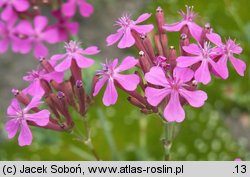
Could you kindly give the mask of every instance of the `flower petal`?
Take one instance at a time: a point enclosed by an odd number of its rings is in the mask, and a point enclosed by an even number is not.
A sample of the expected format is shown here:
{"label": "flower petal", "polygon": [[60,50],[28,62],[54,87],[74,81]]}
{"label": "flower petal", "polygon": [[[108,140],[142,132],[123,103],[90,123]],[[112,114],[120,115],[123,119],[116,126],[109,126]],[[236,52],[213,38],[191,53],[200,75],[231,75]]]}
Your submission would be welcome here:
{"label": "flower petal", "polygon": [[195,72],[195,80],[198,82],[200,82],[206,85],[207,84],[211,81],[211,78],[208,66],[208,63],[205,61],[203,61],[200,66]]}
{"label": "flower petal", "polygon": [[35,96],[40,97],[44,95],[44,91],[41,85],[40,84],[40,80],[33,80],[35,81],[31,82],[29,86],[22,91],[26,94],[32,95],[30,96]]}
{"label": "flower petal", "polygon": [[152,24],[147,24],[149,25],[136,25],[131,28],[137,31],[137,32],[143,34],[148,33],[152,31],[154,27]]}
{"label": "flower petal", "polygon": [[233,65],[233,66],[237,72],[240,76],[244,76],[244,73],[246,69],[246,65],[244,61],[241,60],[234,57],[235,56],[230,56],[229,59]]}
{"label": "flower petal", "polygon": [[185,113],[180,103],[179,97],[179,93],[176,91],[172,91],[170,97],[170,99],[167,105],[164,110],[164,116],[168,122],[182,122],[185,118]]}
{"label": "flower petal", "polygon": [[81,68],[87,68],[93,65],[95,62],[93,59],[87,58],[81,55],[77,54],[73,55],[75,56],[75,61],[76,59],[77,65]]}
{"label": "flower petal", "polygon": [[65,55],[67,54],[55,54],[57,55],[53,55],[51,58],[52,61],[57,61],[62,59],[67,56]]}
{"label": "flower petal", "polygon": [[37,59],[42,57],[46,57],[48,54],[48,48],[41,42],[36,42],[35,44],[34,55]]}
{"label": "flower petal", "polygon": [[197,55],[199,55],[201,50],[200,49],[198,45],[196,44],[191,44],[187,46],[184,46],[182,47],[184,51],[185,51],[190,54]]}
{"label": "flower petal", "polygon": [[118,48],[127,48],[132,46],[133,44],[134,46],[135,41],[131,33],[131,31],[128,27],[128,30],[127,28],[123,36],[118,45]]}
{"label": "flower petal", "polygon": [[94,11],[94,9],[92,5],[91,4],[84,1],[80,1],[79,5],[80,13],[83,17],[87,17],[91,16]]}
{"label": "flower petal", "polygon": [[114,79],[117,80],[118,83],[126,90],[130,91],[134,91],[137,87],[138,83],[139,85],[140,80],[139,76],[135,74],[124,75],[120,74],[116,73],[118,74],[115,74]]}
{"label": "flower petal", "polygon": [[26,11],[29,7],[29,2],[26,0],[17,0],[13,2],[13,5],[17,11],[21,12]]}
{"label": "flower petal", "polygon": [[194,74],[193,70],[188,68],[182,68],[176,67],[173,72],[173,76],[178,80],[180,80],[184,83],[189,81],[193,78]]}
{"label": "flower petal", "polygon": [[11,139],[15,136],[17,132],[19,127],[19,123],[18,119],[13,119],[9,120],[7,123],[6,121],[5,128],[6,132],[7,130],[8,138]]}
{"label": "flower petal", "polygon": [[199,107],[203,106],[208,97],[207,98],[207,94],[203,91],[199,90],[193,91],[189,91],[183,88],[179,90],[180,94],[184,97],[189,104],[194,107]]}
{"label": "flower petal", "polygon": [[33,122],[40,126],[46,126],[49,122],[50,112],[47,110],[43,110],[36,113],[30,114],[25,114],[26,121],[27,120],[31,121]]}
{"label": "flower petal", "polygon": [[103,100],[103,102],[105,106],[109,106],[115,104],[117,100],[118,96],[118,94],[114,84],[114,81],[111,79],[109,79],[108,82],[104,95]]}
{"label": "flower petal", "polygon": [[72,59],[71,57],[68,57],[66,58],[59,64],[55,67],[55,70],[58,72],[62,72],[70,68]]}
{"label": "flower petal", "polygon": [[12,98],[11,104],[8,106],[7,111],[7,115],[15,115],[22,110],[18,101],[16,101],[18,100],[14,98],[13,100]]}
{"label": "flower petal", "polygon": [[35,28],[37,32],[41,32],[47,25],[48,23],[48,19],[44,16],[36,16],[34,20],[34,28]]}
{"label": "flower petal", "polygon": [[151,17],[152,14],[150,13],[145,13],[141,15],[137,18],[138,19],[134,21],[136,25],[137,24],[140,23],[146,20]]}
{"label": "flower petal", "polygon": [[102,77],[104,78],[100,78],[95,85],[93,96],[96,96],[104,85],[108,79],[108,77]]}
{"label": "flower petal", "polygon": [[194,38],[195,39],[197,40],[195,41],[200,41],[201,36],[202,32],[202,28],[198,25],[196,23],[192,22],[193,23],[188,23],[189,30],[191,34]]}
{"label": "flower petal", "polygon": [[70,33],[70,35],[77,35],[79,27],[79,23],[77,22],[67,22],[65,25],[65,26],[68,30]]}
{"label": "flower petal", "polygon": [[181,56],[176,59],[177,63],[177,66],[180,67],[187,67],[192,66],[192,65],[201,61],[201,58],[198,56]]}
{"label": "flower petal", "polygon": [[57,30],[52,28],[53,29],[46,30],[43,34],[42,39],[51,44],[57,43],[59,40],[58,32]]}
{"label": "flower petal", "polygon": [[121,72],[129,69],[134,67],[138,62],[139,61],[134,58],[135,57],[129,56],[127,56],[117,68],[115,69],[117,72]]}
{"label": "flower petal", "polygon": [[33,108],[37,108],[41,103],[44,103],[41,101],[41,97],[35,96],[34,96],[27,106],[24,108],[23,112],[26,113],[31,109]]}
{"label": "flower petal", "polygon": [[3,10],[1,16],[1,18],[5,21],[7,21],[13,18],[16,18],[16,15],[11,5],[7,5]]}
{"label": "flower petal", "polygon": [[161,104],[162,100],[172,91],[169,89],[164,88],[162,89],[158,89],[150,87],[147,87],[145,90],[145,95],[147,98],[148,103],[152,105],[153,106],[157,106],[160,102]]}
{"label": "flower petal", "polygon": [[22,121],[21,126],[20,135],[19,133],[18,141],[20,146],[24,146],[29,145],[32,143],[32,134],[28,125],[26,121]]}
{"label": "flower petal", "polygon": [[100,51],[97,46],[91,46],[87,48],[82,51],[82,54],[89,55],[93,55],[99,53]]}
{"label": "flower petal", "polygon": [[52,80],[56,81],[58,83],[62,83],[63,82],[64,74],[63,72],[50,72],[52,73],[48,73],[43,75],[43,79],[44,79],[49,82]]}
{"label": "flower petal", "polygon": [[157,67],[155,66],[151,68],[149,72],[145,74],[145,77],[146,81],[152,84],[161,86],[166,87],[170,84],[168,82],[167,80],[164,72],[161,67]]}
{"label": "flower petal", "polygon": [[73,1],[69,1],[65,3],[62,5],[62,10],[63,14],[67,17],[71,17],[75,15],[76,11],[76,3]]}
{"label": "flower petal", "polygon": [[182,22],[179,22],[171,24],[166,24],[163,26],[163,30],[164,29],[167,31],[180,31],[185,24],[186,26],[186,22],[184,21],[180,21]]}
{"label": "flower petal", "polygon": [[120,31],[114,34],[109,35],[106,39],[107,46],[110,46],[117,42],[121,37],[122,37],[123,33],[121,29]]}
{"label": "flower petal", "polygon": [[227,79],[229,76],[229,74],[227,64],[228,58],[227,60],[227,55],[223,55],[219,60],[214,67],[213,67],[216,73],[223,79]]}
{"label": "flower petal", "polygon": [[220,47],[223,45],[221,38],[217,33],[209,33],[211,34],[206,34],[206,36],[209,40],[210,41],[216,45]]}

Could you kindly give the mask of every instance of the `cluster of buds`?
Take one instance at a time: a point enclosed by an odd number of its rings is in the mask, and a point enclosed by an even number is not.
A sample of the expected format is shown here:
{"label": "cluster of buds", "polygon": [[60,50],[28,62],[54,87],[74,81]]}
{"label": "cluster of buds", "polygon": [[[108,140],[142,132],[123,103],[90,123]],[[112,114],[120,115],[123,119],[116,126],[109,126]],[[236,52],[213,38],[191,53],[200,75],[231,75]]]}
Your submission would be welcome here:
{"label": "cluster of buds", "polygon": [[[86,0],[68,0],[65,2],[58,0],[54,1],[50,0],[2,0],[0,2],[1,19],[0,17],[0,53],[5,53],[10,45],[12,46],[12,51],[16,53],[26,54],[30,52],[34,47],[34,55],[36,58],[43,57],[48,55],[48,49],[44,43],[54,44],[63,41],[69,40],[71,36],[78,34],[79,22],[72,22],[72,18],[76,13],[76,7],[79,6],[80,14],[85,17],[89,17],[93,12],[94,10],[92,5],[86,2]],[[48,23],[48,17],[43,15],[42,8],[44,6],[51,8],[51,15],[55,18],[56,22],[50,26]]]}
{"label": "cluster of buds", "polygon": [[[243,51],[241,47],[229,38],[224,44],[218,34],[214,33],[209,24],[205,24],[203,28],[195,23],[195,17],[198,15],[193,11],[193,7],[186,6],[188,12],[181,11],[182,21],[171,24],[166,24],[163,10],[158,6],[156,13],[157,31],[154,35],[155,53],[153,43],[148,34],[152,30],[154,26],[150,24],[138,25],[142,22],[150,18],[151,14],[146,13],[139,16],[137,20],[132,20],[128,14],[120,18],[116,23],[119,28],[115,34],[108,36],[106,40],[108,46],[113,44],[120,40],[118,44],[118,48],[126,48],[135,45],[139,51],[138,61],[132,57],[126,58],[119,67],[115,68],[118,62],[116,59],[108,64],[104,64],[102,72],[98,72],[99,79],[95,88],[94,96],[96,95],[107,80],[108,80],[107,88],[104,94],[103,103],[107,106],[115,103],[117,99],[117,93],[115,86],[125,91],[130,95],[128,101],[137,107],[144,113],[158,113],[169,122],[182,122],[185,118],[185,113],[183,106],[188,104],[193,107],[197,108],[203,106],[208,97],[204,91],[197,89],[198,84],[208,84],[211,80],[211,74],[223,79],[227,79],[229,75],[228,72],[227,61],[229,60],[239,75],[244,76],[246,65],[243,61],[234,57],[234,54],[239,54]],[[178,56],[178,52],[174,46],[169,46],[168,37],[166,31],[171,32],[180,32],[179,46],[180,50]],[[124,76],[118,73],[135,66],[139,69],[135,74]],[[191,43],[191,38],[195,39],[196,43]],[[136,87],[136,85],[140,85],[140,89]]]}
{"label": "cluster of buds", "polygon": [[[66,54],[59,54],[52,56],[50,60],[43,58],[40,59],[40,63],[37,69],[30,72],[22,78],[29,82],[29,86],[22,90],[13,89],[13,93],[15,97],[8,108],[7,113],[9,119],[5,125],[6,130],[9,138],[13,138],[20,127],[20,134],[18,140],[20,146],[30,145],[32,142],[32,136],[29,125],[57,131],[71,131],[74,125],[73,118],[68,108],[71,107],[77,111],[83,117],[84,117],[91,102],[92,98],[92,91],[89,96],[85,90],[81,73],[81,69],[89,67],[94,64],[94,60],[85,57],[85,55],[91,55],[99,53],[98,47],[92,46],[82,50],[79,42],[71,41],[65,44]],[[68,70],[72,71],[69,79],[64,80],[64,73]],[[47,109],[39,110],[39,105],[43,103],[43,108],[47,106]],[[64,60],[60,63],[57,63],[58,60]],[[25,105],[23,110],[20,105]]]}

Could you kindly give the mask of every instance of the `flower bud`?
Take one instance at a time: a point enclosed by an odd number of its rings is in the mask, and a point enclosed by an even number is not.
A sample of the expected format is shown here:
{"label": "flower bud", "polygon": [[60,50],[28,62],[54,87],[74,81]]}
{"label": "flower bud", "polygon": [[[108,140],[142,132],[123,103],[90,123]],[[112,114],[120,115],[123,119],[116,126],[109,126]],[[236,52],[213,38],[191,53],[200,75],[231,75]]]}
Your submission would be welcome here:
{"label": "flower bud", "polygon": [[164,13],[161,7],[159,6],[156,10],[156,20],[159,33],[160,34],[164,34],[165,33],[163,27],[164,23],[165,25]]}
{"label": "flower bud", "polygon": [[130,96],[127,98],[130,103],[135,106],[139,108],[144,109],[145,107],[140,101],[133,97]]}

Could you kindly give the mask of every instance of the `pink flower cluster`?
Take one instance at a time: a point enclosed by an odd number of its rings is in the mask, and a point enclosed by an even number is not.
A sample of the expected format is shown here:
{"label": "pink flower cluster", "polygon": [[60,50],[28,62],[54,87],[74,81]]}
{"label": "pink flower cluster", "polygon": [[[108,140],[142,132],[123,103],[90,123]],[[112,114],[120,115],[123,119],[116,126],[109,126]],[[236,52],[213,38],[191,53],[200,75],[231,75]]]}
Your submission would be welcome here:
{"label": "pink flower cluster", "polygon": [[[2,11],[0,15],[0,53],[5,53],[8,49],[10,45],[13,52],[17,53],[26,54],[30,52],[34,47],[34,56],[37,58],[42,57],[46,57],[48,54],[48,49],[45,44],[54,44],[62,41],[66,41],[70,39],[70,36],[76,35],[78,33],[79,23],[77,22],[73,22],[72,19],[76,12],[75,10],[78,5],[80,10],[80,14],[85,17],[89,17],[93,12],[93,6],[84,0],[69,0],[63,4],[60,0],[53,3],[53,5],[51,1],[41,1],[43,2],[28,0],[0,0],[0,11]],[[51,14],[56,20],[55,24],[49,25],[49,18],[42,15],[42,9],[41,11],[43,5],[53,7]],[[58,9],[55,9],[55,4]]]}
{"label": "pink flower cluster", "polygon": [[[147,13],[141,15],[138,19],[133,21],[128,14],[120,18],[116,23],[119,28],[115,34],[108,36],[106,40],[108,46],[112,45],[120,40],[118,44],[118,48],[125,48],[130,47],[135,44],[139,51],[138,61],[133,57],[128,57],[123,60],[120,66],[117,67],[118,60],[116,59],[103,65],[103,69],[97,72],[98,81],[95,86],[94,97],[98,93],[103,86],[107,81],[107,87],[103,99],[104,105],[108,106],[116,103],[118,95],[115,87],[119,87],[130,95],[128,99],[130,103],[140,108],[143,113],[162,113],[165,119],[169,122],[182,122],[185,118],[185,112],[183,108],[184,105],[189,105],[196,108],[202,107],[208,98],[205,92],[197,88],[198,84],[209,84],[211,81],[211,74],[222,79],[227,79],[229,76],[227,61],[231,62],[236,71],[240,76],[244,76],[246,65],[243,61],[234,56],[242,52],[242,48],[233,40],[229,39],[223,42],[218,34],[214,33],[209,24],[206,24],[202,27],[195,23],[196,14],[191,7],[186,6],[187,12],[180,11],[182,17],[181,21],[171,24],[166,24],[163,11],[160,7],[157,8],[156,15],[157,26],[158,30],[154,37],[156,47],[157,51],[155,52],[152,43],[147,34],[155,27],[151,24],[138,25],[147,19],[152,15]],[[166,34],[170,32],[179,32],[180,36],[180,55],[178,56],[174,46],[168,47],[168,38]],[[135,65],[139,70],[135,74],[121,75],[120,72],[134,67]],[[193,38],[196,43],[191,43],[191,38]]]}
{"label": "pink flower cluster", "polygon": [[[128,14],[120,18],[115,24],[120,27],[115,33],[108,36],[106,40],[108,46],[112,45],[119,41],[118,48],[127,48],[135,45],[139,51],[139,57],[127,56],[120,63],[117,58],[112,61],[107,60],[97,72],[92,81],[91,91],[88,95],[85,90],[81,70],[92,66],[96,62],[90,57],[100,52],[96,46],[91,46],[83,49],[78,41],[71,41],[65,44],[65,53],[53,55],[50,59],[40,58],[40,64],[36,69],[29,72],[22,78],[30,84],[22,90],[12,89],[15,96],[6,112],[9,118],[5,126],[9,138],[13,138],[20,128],[18,141],[20,146],[30,145],[32,141],[32,135],[29,125],[59,131],[70,131],[75,124],[68,108],[71,107],[84,116],[94,96],[98,94],[106,84],[103,99],[104,106],[109,106],[115,104],[118,98],[117,88],[129,94],[128,101],[146,114],[155,113],[160,114],[167,122],[182,122],[185,118],[184,106],[189,105],[195,108],[199,108],[203,106],[208,98],[207,93],[197,88],[199,84],[210,84],[212,75],[225,80],[229,77],[227,61],[230,61],[238,74],[243,77],[247,65],[235,55],[242,53],[242,48],[233,40],[229,39],[223,42],[218,34],[214,32],[208,23],[201,27],[195,23],[196,13],[193,12],[193,8],[187,6],[187,12],[180,11],[182,21],[166,25],[162,9],[158,6],[156,13],[157,30],[153,36],[154,41],[150,39],[148,34],[155,27],[151,24],[140,24],[152,16],[146,12],[133,21]],[[58,34],[63,41],[68,37],[66,32],[77,33],[77,23],[67,21],[75,14],[77,5],[82,16],[89,16],[93,11],[93,7],[84,0],[69,0],[57,11],[53,13],[58,20],[58,24],[49,27],[47,18],[39,15],[34,16],[33,24],[26,20],[21,20],[16,24],[16,18],[31,5],[28,1],[20,5],[19,1],[1,1],[0,6],[4,8],[2,16],[6,17],[6,13],[12,14],[13,18],[7,21],[0,21],[0,52],[7,50],[9,43],[12,43],[12,49],[17,52],[26,53],[34,46],[35,57],[45,56],[49,52],[43,42],[53,43],[58,41]],[[169,32],[179,32],[180,37],[179,44],[179,56],[174,46],[168,46],[168,36]],[[70,79],[64,80],[64,75],[69,69],[71,73]],[[50,111],[38,108],[41,103],[46,104]],[[133,74],[125,73],[131,69],[135,70]]]}
{"label": "pink flower cluster", "polygon": [[[32,134],[29,126],[34,126],[59,131],[70,131],[74,125],[73,119],[68,108],[73,107],[80,115],[85,115],[88,107],[91,102],[93,90],[89,97],[84,88],[81,72],[81,68],[87,68],[93,65],[95,61],[93,59],[85,57],[99,53],[99,49],[95,46],[92,46],[85,49],[81,48],[80,43],[75,41],[71,41],[65,44],[66,54],[57,54],[52,56],[50,60],[43,58],[40,59],[40,63],[36,70],[33,70],[23,77],[23,80],[29,83],[28,87],[27,87],[22,90],[13,89],[13,93],[15,96],[7,110],[7,114],[9,118],[5,125],[6,130],[10,139],[14,137],[20,128],[20,132],[18,140],[20,146],[30,145],[32,142]],[[72,76],[68,79],[64,81],[64,72],[68,71],[70,69]],[[42,103],[46,104],[50,111],[46,109],[41,110],[39,107]],[[61,63],[57,62],[62,59]],[[22,104],[24,108],[21,107]]]}

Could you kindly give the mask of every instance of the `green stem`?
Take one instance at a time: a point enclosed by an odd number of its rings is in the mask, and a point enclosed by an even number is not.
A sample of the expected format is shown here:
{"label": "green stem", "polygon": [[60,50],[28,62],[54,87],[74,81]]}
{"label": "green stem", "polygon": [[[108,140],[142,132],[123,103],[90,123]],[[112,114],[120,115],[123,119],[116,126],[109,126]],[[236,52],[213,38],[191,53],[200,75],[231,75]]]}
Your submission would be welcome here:
{"label": "green stem", "polygon": [[104,133],[104,135],[111,151],[113,161],[114,160],[119,160],[120,158],[119,154],[117,150],[116,145],[114,141],[113,137],[109,129],[108,128],[106,120],[104,116],[104,114],[102,110],[103,109],[99,109],[97,110],[98,116],[100,119]]}
{"label": "green stem", "polygon": [[164,151],[164,160],[169,161],[171,158],[171,150],[173,142],[174,136],[175,127],[174,129],[174,123],[166,122],[162,114],[158,114],[163,118],[164,133],[164,137],[162,143],[163,141]]}
{"label": "green stem", "polygon": [[99,157],[95,148],[92,142],[92,141],[90,133],[90,129],[89,124],[87,118],[88,117],[83,117],[83,121],[85,129],[85,138],[86,138],[84,142],[86,145],[91,151],[96,160],[99,161],[100,159],[100,157]]}

